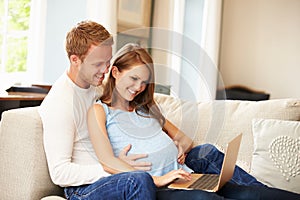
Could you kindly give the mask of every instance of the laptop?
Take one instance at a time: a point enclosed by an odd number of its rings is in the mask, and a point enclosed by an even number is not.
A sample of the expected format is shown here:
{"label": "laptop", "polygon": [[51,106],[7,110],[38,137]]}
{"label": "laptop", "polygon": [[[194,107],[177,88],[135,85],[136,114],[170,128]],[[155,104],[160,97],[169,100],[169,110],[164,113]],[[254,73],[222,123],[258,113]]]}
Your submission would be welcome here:
{"label": "laptop", "polygon": [[237,159],[242,136],[242,134],[240,134],[237,136],[228,143],[224,158],[220,175],[216,174],[202,174],[192,173],[192,180],[190,181],[179,179],[176,180],[168,186],[168,188],[179,189],[184,189],[191,190],[195,189],[207,191],[211,192],[215,192],[219,190],[222,186],[232,178],[234,171]]}

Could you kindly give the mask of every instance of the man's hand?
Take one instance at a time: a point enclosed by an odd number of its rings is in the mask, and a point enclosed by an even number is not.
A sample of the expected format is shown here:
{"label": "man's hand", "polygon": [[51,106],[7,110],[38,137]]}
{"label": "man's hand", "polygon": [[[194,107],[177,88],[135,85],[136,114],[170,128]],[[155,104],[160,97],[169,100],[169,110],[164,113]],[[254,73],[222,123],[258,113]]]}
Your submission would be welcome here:
{"label": "man's hand", "polygon": [[141,158],[145,158],[149,155],[145,154],[135,154],[127,155],[129,151],[131,148],[131,144],[130,144],[127,146],[120,152],[119,157],[119,158],[127,163],[133,167],[138,170],[149,171],[151,170],[151,167],[152,163],[150,162],[138,162],[137,160]]}

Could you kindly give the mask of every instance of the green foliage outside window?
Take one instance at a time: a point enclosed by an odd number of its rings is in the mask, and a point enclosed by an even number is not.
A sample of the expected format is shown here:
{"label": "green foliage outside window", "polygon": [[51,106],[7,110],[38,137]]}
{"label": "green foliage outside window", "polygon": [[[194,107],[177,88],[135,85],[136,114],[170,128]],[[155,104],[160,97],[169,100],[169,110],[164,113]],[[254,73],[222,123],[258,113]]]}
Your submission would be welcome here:
{"label": "green foliage outside window", "polygon": [[[1,47],[0,50],[0,72],[1,70],[1,66],[3,61],[2,60],[2,55],[1,57],[2,53],[2,47],[0,46]],[[1,33],[0,35],[0,44],[4,43],[3,42],[3,37]]]}
{"label": "green foliage outside window", "polygon": [[6,71],[9,72],[22,72],[26,71],[26,67],[27,49],[27,37],[23,37],[21,38],[10,38],[8,41],[9,46],[8,46],[7,50],[8,56],[6,66]]}
{"label": "green foliage outside window", "polygon": [[0,23],[0,29],[2,32],[3,23],[4,9],[4,0],[0,0],[0,20],[1,18]]}
{"label": "green foliage outside window", "polygon": [[[26,63],[28,51],[27,49],[28,41],[28,35],[30,15],[30,0],[8,0],[8,17],[5,17],[5,6],[4,1],[7,1],[7,0],[0,0],[0,9],[1,25],[0,32],[1,30],[0,43],[3,47],[4,38],[6,38],[5,52],[0,52],[0,54],[5,53],[4,57],[6,58],[6,62],[4,64],[0,57],[1,66],[7,72],[22,72],[26,71]],[[7,19],[7,27],[4,27],[3,19]],[[3,31],[6,30],[6,32]]]}
{"label": "green foliage outside window", "polygon": [[21,31],[25,31],[29,29],[29,25],[30,9],[30,0],[9,0],[9,8],[8,12],[10,17],[8,25],[8,30],[17,31],[15,30]]}

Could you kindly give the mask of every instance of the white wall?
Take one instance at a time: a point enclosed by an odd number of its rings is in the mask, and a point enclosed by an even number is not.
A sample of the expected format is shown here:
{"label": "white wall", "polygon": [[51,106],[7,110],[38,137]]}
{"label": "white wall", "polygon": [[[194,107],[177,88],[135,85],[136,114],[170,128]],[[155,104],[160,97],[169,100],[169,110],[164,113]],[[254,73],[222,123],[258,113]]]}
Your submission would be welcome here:
{"label": "white wall", "polygon": [[69,65],[69,61],[66,54],[65,49],[65,39],[67,32],[79,22],[85,20],[91,20],[96,21],[103,25],[111,34],[116,35],[116,12],[112,12],[116,9],[116,5],[117,1],[115,0],[105,1],[107,0],[76,0],[75,4],[73,0],[48,0],[47,3],[46,26],[45,37],[44,64],[43,75],[43,83],[53,84],[66,69]]}
{"label": "white wall", "polygon": [[47,3],[46,28],[45,35],[45,46],[44,63],[43,78],[43,82],[50,84],[53,84],[56,79],[64,72],[69,65],[69,61],[66,54],[64,45],[66,33],[78,22],[86,19],[86,4],[85,0],[76,0],[75,4],[73,0],[48,0]]}
{"label": "white wall", "polygon": [[227,86],[239,84],[255,89],[264,91],[271,94],[271,99],[279,98],[300,97],[300,36],[300,0],[224,0],[221,50],[220,65],[220,69],[225,85]]}

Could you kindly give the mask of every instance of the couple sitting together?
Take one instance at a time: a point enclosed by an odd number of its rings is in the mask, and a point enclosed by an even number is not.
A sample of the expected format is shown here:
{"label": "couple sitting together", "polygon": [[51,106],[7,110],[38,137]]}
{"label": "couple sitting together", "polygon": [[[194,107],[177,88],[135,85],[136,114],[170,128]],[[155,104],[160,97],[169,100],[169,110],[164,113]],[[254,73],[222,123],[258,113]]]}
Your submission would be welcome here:
{"label": "couple sitting together", "polygon": [[[66,49],[70,63],[70,67],[55,83],[40,107],[39,112],[42,119],[44,131],[44,144],[50,175],[53,182],[65,188],[65,195],[67,199],[300,199],[300,195],[290,192],[265,186],[236,165],[232,179],[228,182],[217,192],[208,192],[200,190],[192,190],[170,189],[166,187],[175,180],[180,179],[191,180],[191,172],[216,174],[220,173],[224,155],[212,145],[206,144],[192,148],[192,140],[188,137],[162,115],[159,108],[154,100],[154,63],[148,52],[136,44],[127,44],[123,47],[112,57],[112,37],[104,27],[97,23],[90,21],[85,21],[80,23],[67,34],[66,43]],[[110,72],[103,85],[103,93],[99,100],[97,86],[101,85],[105,74]]]}

